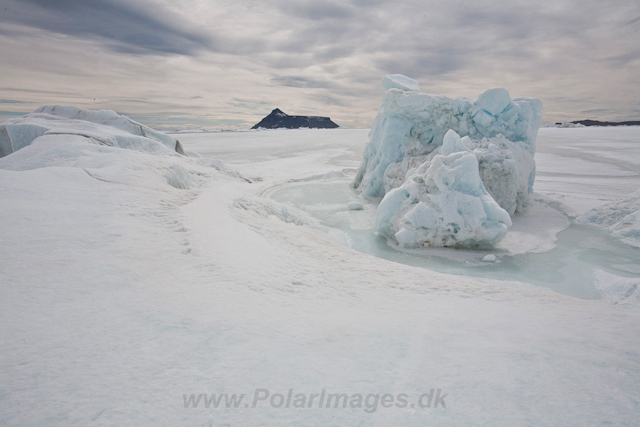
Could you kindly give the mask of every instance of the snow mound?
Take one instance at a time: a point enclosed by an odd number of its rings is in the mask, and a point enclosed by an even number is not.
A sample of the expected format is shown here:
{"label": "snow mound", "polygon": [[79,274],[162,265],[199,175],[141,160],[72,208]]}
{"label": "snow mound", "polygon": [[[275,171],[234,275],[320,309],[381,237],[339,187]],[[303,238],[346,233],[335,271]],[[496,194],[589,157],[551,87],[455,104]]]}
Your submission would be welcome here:
{"label": "snow mound", "polygon": [[626,243],[635,246],[640,247],[640,189],[621,200],[609,203],[591,210],[580,216],[577,220],[578,222],[606,229]]}
{"label": "snow mound", "polygon": [[102,182],[163,191],[196,189],[215,177],[223,176],[239,179],[245,179],[219,160],[185,155],[179,142],[168,135],[155,131],[128,118],[107,110],[93,111],[70,107],[49,106],[40,108],[35,112],[21,118],[8,120],[0,123],[0,142],[2,150],[0,158],[0,169],[12,171],[24,171],[47,168],[78,168],[92,178]]}
{"label": "snow mound", "polygon": [[449,131],[443,138],[442,154],[437,155],[429,162],[425,162],[411,173],[405,183],[387,193],[377,208],[376,217],[376,228],[379,233],[404,248],[437,247],[488,247],[503,239],[512,223],[508,212],[501,208],[486,190],[481,179],[478,159],[470,150],[468,137],[462,138],[453,131]]}
{"label": "snow mound", "polygon": [[[510,99],[509,94],[505,89],[490,89],[481,94],[476,101],[465,98],[456,98],[420,93],[416,82],[403,76],[394,75],[385,77],[383,84],[386,90],[381,107],[372,125],[369,142],[366,146],[363,159],[352,186],[360,190],[365,197],[382,197],[392,189],[401,186],[410,171],[435,155],[434,151],[442,146],[444,135],[450,130],[488,146],[490,139],[498,139],[502,153],[496,160],[503,164],[505,160],[515,160],[516,166],[510,161],[500,167],[500,172],[512,177],[523,175],[530,170],[526,179],[520,179],[515,186],[519,188],[527,182],[527,193],[531,191],[535,175],[533,158],[537,133],[542,120],[541,112],[542,104],[540,100],[529,98]],[[512,202],[501,204],[509,212],[513,211]],[[486,169],[487,163],[480,158],[481,170]],[[490,172],[481,172],[482,180],[489,176]],[[494,185],[486,185],[489,192],[493,191]],[[523,163],[525,151],[529,155]],[[480,149],[477,155],[482,158]]]}
{"label": "snow mound", "polygon": [[223,163],[215,159],[199,158],[191,158],[166,151],[164,155],[89,143],[86,137],[70,134],[40,136],[28,146],[0,159],[0,169],[14,171],[24,171],[48,168],[78,168],[94,179],[105,182],[166,191],[174,189],[183,190],[195,189],[211,179],[222,175],[237,179],[244,179],[240,175],[230,169]]}
{"label": "snow mound", "polygon": [[595,270],[594,274],[596,286],[601,293],[604,299],[614,304],[629,305],[640,306],[640,279],[634,278],[621,277],[601,270]]}
{"label": "snow mound", "polygon": [[167,151],[184,155],[185,154],[179,141],[171,136],[154,130],[127,117],[110,110],[89,110],[71,106],[50,105],[41,107],[33,112],[22,117],[4,121],[0,125],[0,157],[4,157],[29,145],[36,139],[46,135],[76,135],[81,136],[96,144],[155,153]]}

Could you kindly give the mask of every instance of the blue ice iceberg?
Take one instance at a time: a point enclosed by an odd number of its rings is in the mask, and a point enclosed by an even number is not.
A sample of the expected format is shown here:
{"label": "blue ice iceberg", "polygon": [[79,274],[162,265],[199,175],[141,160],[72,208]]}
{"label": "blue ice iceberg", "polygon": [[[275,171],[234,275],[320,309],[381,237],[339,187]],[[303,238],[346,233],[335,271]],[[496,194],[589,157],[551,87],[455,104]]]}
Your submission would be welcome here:
{"label": "blue ice iceberg", "polygon": [[[385,188],[385,173],[390,166],[392,168],[406,159],[428,155],[442,145],[443,137],[448,130],[452,129],[462,136],[468,136],[472,139],[494,138],[500,135],[529,152],[532,156],[535,152],[535,142],[538,129],[541,123],[541,101],[533,98],[520,98],[511,100],[506,89],[490,89],[481,94],[476,101],[465,98],[451,98],[421,93],[416,90],[403,89],[385,84],[389,88],[384,96],[382,105],[372,125],[369,142],[365,149],[364,158],[353,184],[365,197],[382,197],[391,188]],[[385,81],[392,77],[394,81],[401,81],[396,76],[386,76]],[[405,83],[405,87],[418,87],[416,82],[414,86]]]}
{"label": "blue ice iceberg", "polygon": [[[532,98],[511,99],[506,89],[498,88],[486,90],[475,101],[465,98],[456,98],[420,93],[418,83],[404,76],[394,75],[385,77],[383,84],[386,90],[381,107],[372,125],[369,142],[365,148],[363,160],[352,185],[366,197],[385,197],[379,206],[378,231],[403,246],[480,246],[494,243],[503,238],[511,221],[505,221],[502,213],[496,214],[486,201],[483,192],[508,216],[521,209],[528,195],[532,192],[535,175],[535,143],[541,120],[542,101]],[[441,200],[430,210],[430,203],[440,197],[410,179],[424,179],[426,176],[416,176],[418,169],[424,175],[437,159],[439,172],[431,171],[434,176],[444,174],[444,169],[453,168],[445,176],[469,184],[467,173],[478,174],[482,191],[474,183],[472,192],[448,186],[431,188],[451,193],[448,197],[466,196],[480,198],[471,204],[482,203],[483,209],[461,207],[460,201],[446,203]],[[426,219],[425,208],[433,214],[440,204],[446,206],[438,220],[450,223],[451,234],[446,236],[443,226],[429,223],[438,230],[418,233],[419,238],[404,239],[409,231],[400,232],[416,226],[418,216]],[[406,217],[410,203],[401,201],[397,191],[392,198],[391,191],[401,189],[408,199],[424,198],[417,212]],[[457,215],[465,218],[448,218],[452,205],[461,208]],[[450,130],[449,142],[443,146],[444,137]],[[415,230],[428,229],[425,222]],[[443,160],[454,154],[457,160]],[[466,153],[464,161],[459,153]],[[481,215],[473,220],[472,215]]]}
{"label": "blue ice iceberg", "polygon": [[496,203],[486,190],[481,180],[477,158],[467,145],[469,141],[468,137],[460,138],[458,134],[450,130],[445,136],[441,154],[437,155],[429,162],[424,163],[409,175],[405,183],[387,193],[376,210],[376,228],[379,233],[405,248],[434,247],[485,247],[496,243],[504,237],[512,223],[509,214]]}

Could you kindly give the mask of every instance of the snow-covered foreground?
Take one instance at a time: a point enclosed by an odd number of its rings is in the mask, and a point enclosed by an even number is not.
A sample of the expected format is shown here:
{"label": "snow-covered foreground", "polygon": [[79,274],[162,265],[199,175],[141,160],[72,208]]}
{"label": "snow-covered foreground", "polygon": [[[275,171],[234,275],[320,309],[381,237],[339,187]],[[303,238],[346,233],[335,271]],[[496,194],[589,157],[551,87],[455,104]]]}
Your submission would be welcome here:
{"label": "snow-covered foreground", "polygon": [[[638,281],[599,271],[605,299],[577,299],[527,284],[449,275],[390,261],[352,250],[339,241],[344,237],[312,216],[268,198],[292,180],[313,184],[319,176],[345,179],[356,172],[367,137],[367,130],[277,131],[179,135],[185,150],[220,159],[254,182],[249,183],[195,159],[168,157],[111,147],[67,150],[35,144],[0,159],[0,260],[0,305],[2,350],[0,358],[0,421],[7,425],[419,425],[634,425],[640,415],[640,313],[636,302]],[[630,193],[639,187],[638,128],[620,129],[541,129],[538,140],[536,192],[575,216]],[[237,408],[214,404],[185,408],[184,394],[245,394]],[[348,394],[348,407],[325,408],[328,394]],[[310,408],[294,408],[297,394],[315,396]],[[440,391],[439,407],[425,408],[431,388]],[[291,388],[293,399],[279,407],[281,393],[285,402]]]}

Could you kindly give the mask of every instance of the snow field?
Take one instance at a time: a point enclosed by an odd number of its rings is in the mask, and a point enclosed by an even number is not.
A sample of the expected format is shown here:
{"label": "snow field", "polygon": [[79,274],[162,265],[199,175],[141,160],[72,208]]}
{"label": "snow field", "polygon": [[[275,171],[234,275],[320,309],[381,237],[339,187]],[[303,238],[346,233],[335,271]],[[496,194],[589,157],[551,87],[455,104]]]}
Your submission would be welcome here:
{"label": "snow field", "polygon": [[[2,353],[0,375],[0,421],[9,425],[294,425],[589,425],[595,422],[630,426],[637,420],[640,385],[639,313],[635,304],[613,304],[608,300],[580,300],[521,283],[453,276],[393,262],[352,250],[292,209],[264,198],[291,181],[334,173],[354,174],[366,142],[366,130],[329,130],[180,135],[186,149],[206,157],[192,158],[90,144],[76,136],[48,137],[0,159],[0,228]],[[290,388],[306,393],[407,393],[411,398],[436,387],[447,392],[446,409],[381,408],[369,414],[360,409],[184,408],[183,393],[245,393],[249,396],[257,387],[285,393]],[[254,183],[248,182],[207,157],[223,159]],[[364,210],[347,214],[372,214],[367,203]],[[607,276],[602,283],[618,280]]]}

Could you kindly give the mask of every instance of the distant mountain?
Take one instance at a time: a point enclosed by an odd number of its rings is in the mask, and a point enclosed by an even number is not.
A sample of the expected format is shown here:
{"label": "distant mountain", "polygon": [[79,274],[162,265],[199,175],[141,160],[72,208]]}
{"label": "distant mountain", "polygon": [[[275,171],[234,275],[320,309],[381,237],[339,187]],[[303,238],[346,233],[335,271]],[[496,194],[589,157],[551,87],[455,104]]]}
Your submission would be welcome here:
{"label": "distant mountain", "polygon": [[283,128],[291,129],[304,128],[336,128],[340,126],[331,121],[329,117],[307,116],[291,116],[276,108],[267,116],[251,128],[253,129],[264,128],[268,129]]}
{"label": "distant mountain", "polygon": [[636,121],[614,122],[605,122],[594,120],[586,119],[588,120],[582,120],[570,122],[576,124],[581,124],[585,126],[635,126],[640,125],[640,121]]}

